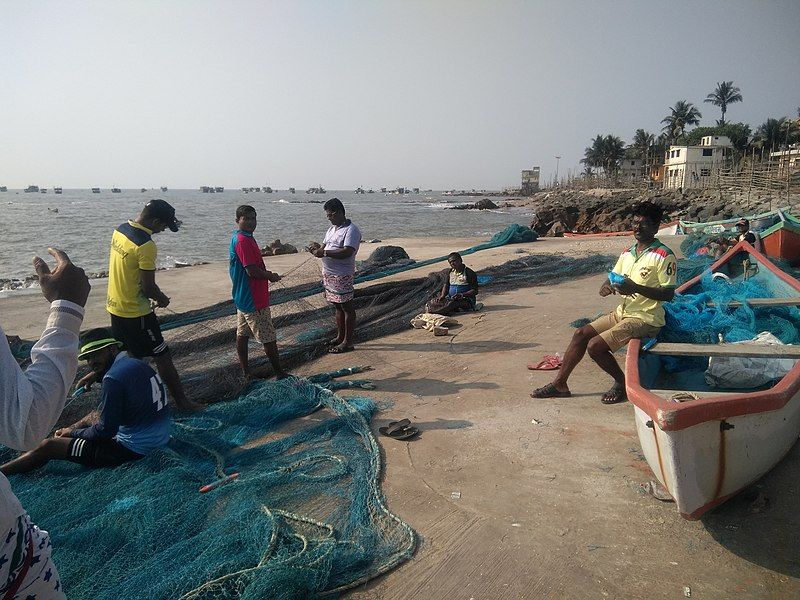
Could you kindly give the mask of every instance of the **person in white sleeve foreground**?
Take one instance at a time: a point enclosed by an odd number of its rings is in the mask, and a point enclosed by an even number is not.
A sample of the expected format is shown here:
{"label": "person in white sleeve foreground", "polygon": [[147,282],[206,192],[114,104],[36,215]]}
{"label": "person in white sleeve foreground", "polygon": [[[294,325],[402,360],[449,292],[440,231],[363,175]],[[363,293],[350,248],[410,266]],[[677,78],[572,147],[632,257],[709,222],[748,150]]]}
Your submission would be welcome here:
{"label": "person in white sleeve foreground", "polygon": [[[64,251],[47,249],[57,262],[52,273],[45,261],[37,256],[33,262],[45,299],[51,303],[47,324],[40,338],[31,351],[31,365],[24,371],[18,366],[0,326],[0,443],[13,449],[25,451],[32,450],[52,431],[63,409],[68,390],[74,379],[78,362],[79,331],[84,315],[84,307],[91,287],[83,269],[74,266]],[[0,596],[3,600],[22,599],[65,599],[57,570],[51,559],[51,545],[49,535],[34,524],[14,494],[6,477],[0,474]]]}

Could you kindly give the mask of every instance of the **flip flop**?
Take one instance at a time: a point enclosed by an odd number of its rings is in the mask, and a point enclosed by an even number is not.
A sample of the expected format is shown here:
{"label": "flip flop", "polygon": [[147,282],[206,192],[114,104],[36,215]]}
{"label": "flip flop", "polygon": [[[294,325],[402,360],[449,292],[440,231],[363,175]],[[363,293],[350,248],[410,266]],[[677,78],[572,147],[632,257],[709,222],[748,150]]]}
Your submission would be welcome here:
{"label": "flip flop", "polygon": [[545,355],[542,360],[538,363],[534,364],[528,364],[527,367],[530,370],[558,370],[563,363],[562,359],[557,356],[553,355]]}
{"label": "flip flop", "polygon": [[571,391],[565,391],[563,392],[556,389],[552,382],[545,385],[532,391],[530,395],[533,398],[562,398],[571,397]]}
{"label": "flip flop", "polygon": [[609,405],[624,402],[628,400],[625,388],[623,386],[615,385],[605,393],[601,398],[601,403],[605,405]]}
{"label": "flip flop", "polygon": [[411,425],[411,421],[406,418],[398,421],[393,421],[389,423],[386,427],[381,428],[381,434],[384,433],[382,429],[386,429],[387,432],[386,435],[390,435],[395,432],[401,429],[407,428]]}
{"label": "flip flop", "polygon": [[391,433],[389,433],[389,427],[380,427],[379,432],[383,435],[398,440],[406,440],[418,435],[419,431],[417,427],[405,427],[395,430]]}
{"label": "flip flop", "polygon": [[328,353],[333,354],[339,354],[349,352],[354,350],[354,346],[344,346],[339,345],[328,348]]}

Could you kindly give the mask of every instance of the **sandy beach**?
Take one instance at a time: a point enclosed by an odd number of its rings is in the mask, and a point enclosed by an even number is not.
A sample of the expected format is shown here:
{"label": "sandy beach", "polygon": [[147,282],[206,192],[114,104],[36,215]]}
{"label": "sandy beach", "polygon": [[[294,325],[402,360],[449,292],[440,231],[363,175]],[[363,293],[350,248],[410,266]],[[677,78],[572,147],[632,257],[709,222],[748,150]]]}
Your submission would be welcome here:
{"label": "sandy beach", "polygon": [[[443,338],[413,329],[359,345],[353,354],[324,357],[297,370],[302,375],[369,363],[376,390],[367,392],[385,407],[371,423],[386,459],[383,486],[390,509],[414,527],[420,541],[416,555],[401,567],[349,594],[358,599],[665,598],[785,598],[800,595],[800,563],[794,550],[800,527],[796,515],[800,454],[798,447],[754,487],[693,523],[680,518],[674,504],[657,501],[639,488],[654,478],[640,452],[630,403],[603,407],[599,399],[611,382],[588,357],[571,378],[572,399],[531,400],[529,391],[550,380],[552,373],[527,371],[525,364],[564,350],[573,330],[568,323],[615,307],[616,299],[597,296],[603,274],[554,285],[522,288],[500,294],[482,294],[483,312],[458,316],[459,325]],[[228,299],[230,285],[225,262],[158,273],[157,282],[172,299],[171,309],[180,312]],[[628,237],[543,239],[531,244],[503,246],[465,257],[465,263],[476,270],[508,261],[523,253],[616,254],[633,240]],[[40,333],[48,307],[37,291],[0,299],[0,311],[6,333],[32,339]],[[359,257],[365,259],[375,246],[390,244],[402,246],[414,260],[430,258],[483,241],[472,238],[385,239],[381,244],[364,244]],[[403,417],[411,419],[422,432],[418,439],[403,443],[378,435],[378,426]],[[84,328],[107,324],[104,281],[94,281]],[[267,268],[286,273],[310,258],[302,254],[267,258]],[[446,266],[442,264],[405,272],[393,278],[415,277]],[[680,239],[661,238],[676,250]]]}

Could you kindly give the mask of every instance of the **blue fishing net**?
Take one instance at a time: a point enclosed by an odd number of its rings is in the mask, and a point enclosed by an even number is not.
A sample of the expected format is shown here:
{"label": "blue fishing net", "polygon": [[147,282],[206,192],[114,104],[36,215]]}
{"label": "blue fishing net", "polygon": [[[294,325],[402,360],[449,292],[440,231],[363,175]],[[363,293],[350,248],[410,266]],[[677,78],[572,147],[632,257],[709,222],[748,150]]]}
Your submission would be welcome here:
{"label": "blue fishing net", "polygon": [[[208,408],[199,415],[175,420],[169,446],[142,459],[113,469],[89,469],[67,462],[52,462],[34,473],[11,477],[13,488],[36,523],[52,535],[55,559],[69,599],[237,598],[248,599],[297,599],[337,594],[392,568],[412,555],[416,539],[410,527],[386,508],[379,486],[380,454],[367,423],[377,407],[368,398],[342,398],[307,381],[297,379],[255,384],[238,399]],[[238,471],[238,479],[202,494],[198,488]],[[319,409],[313,419],[297,420]],[[2,459],[9,459],[11,451],[3,450]]]}
{"label": "blue fishing net", "polygon": [[[726,342],[734,342],[750,340],[763,331],[769,331],[786,344],[800,344],[800,311],[795,307],[751,307],[746,304],[747,299],[781,297],[787,293],[786,284],[777,280],[772,284],[768,279],[730,280],[713,278],[711,272],[706,272],[692,291],[698,292],[677,295],[672,302],[664,303],[666,323],[658,335],[659,341],[704,344],[716,344],[721,339]],[[705,368],[708,359],[701,357],[671,357],[663,356],[662,360],[665,370],[672,372],[683,370]],[[729,305],[733,301],[739,301],[740,305],[733,307]]]}

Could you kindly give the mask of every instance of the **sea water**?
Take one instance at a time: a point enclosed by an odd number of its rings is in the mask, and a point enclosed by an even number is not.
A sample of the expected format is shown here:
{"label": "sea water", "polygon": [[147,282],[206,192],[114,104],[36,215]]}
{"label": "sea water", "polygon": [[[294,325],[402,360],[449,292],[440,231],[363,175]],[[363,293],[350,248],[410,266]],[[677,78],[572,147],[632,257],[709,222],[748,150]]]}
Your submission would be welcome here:
{"label": "sea water", "polygon": [[75,263],[91,274],[107,269],[110,239],[114,228],[128,219],[134,219],[149,199],[162,198],[172,204],[183,225],[178,233],[166,231],[156,236],[159,267],[172,267],[177,262],[192,264],[203,261],[227,260],[231,233],[235,228],[235,208],[241,204],[251,204],[258,210],[258,227],[255,233],[256,240],[263,246],[277,240],[303,248],[312,240],[321,242],[328,225],[322,205],[327,198],[338,197],[344,204],[348,215],[361,229],[364,240],[394,237],[418,237],[439,236],[488,237],[512,223],[529,224],[531,211],[515,209],[498,211],[446,210],[448,206],[475,202],[481,197],[451,197],[429,192],[401,195],[355,194],[351,191],[330,191],[325,194],[290,193],[286,191],[265,193],[228,190],[212,194],[191,190],[146,191],[127,190],[114,194],[107,190],[95,195],[89,190],[66,190],[60,195],[23,192],[19,189],[0,193],[0,279],[22,278],[32,274],[31,260],[34,255],[45,256],[48,245],[65,249]]}

